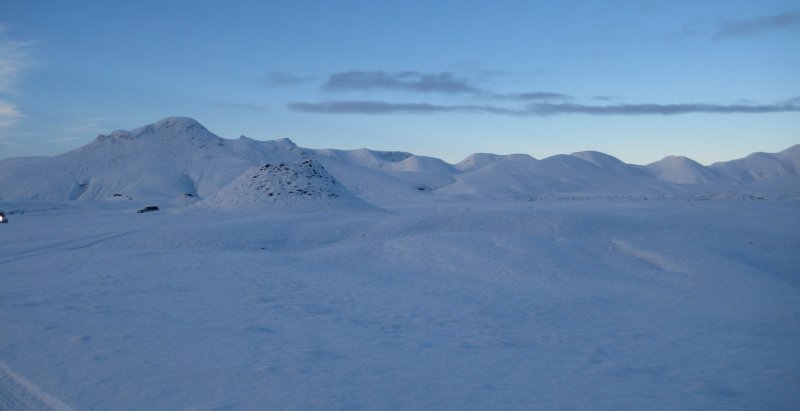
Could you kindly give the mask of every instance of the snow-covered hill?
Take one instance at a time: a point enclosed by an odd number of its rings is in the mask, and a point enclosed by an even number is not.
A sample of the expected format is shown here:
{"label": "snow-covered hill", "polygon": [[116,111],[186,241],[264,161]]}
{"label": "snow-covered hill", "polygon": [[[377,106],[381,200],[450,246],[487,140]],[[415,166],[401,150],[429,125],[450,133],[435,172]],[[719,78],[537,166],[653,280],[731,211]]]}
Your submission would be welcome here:
{"label": "snow-covered hill", "polygon": [[725,176],[734,182],[745,183],[776,177],[796,176],[800,175],[800,144],[791,147],[781,152],[773,154],[767,153],[754,153],[744,158],[726,162],[712,164],[709,168]]}
{"label": "snow-covered hill", "polygon": [[468,172],[473,171],[498,162],[511,161],[525,161],[536,160],[528,154],[518,154],[502,155],[487,153],[474,153],[455,165],[456,169],[462,172]]}
{"label": "snow-covered hill", "polygon": [[[260,141],[248,138],[224,139],[212,133],[192,118],[171,117],[130,131],[117,131],[99,136],[89,144],[64,154],[52,157],[11,158],[0,161],[0,199],[72,200],[153,199],[163,203],[183,204],[185,199],[214,199],[217,205],[239,203],[230,196],[246,193],[249,188],[238,181],[258,167],[280,163],[302,175],[306,159],[325,171],[349,194],[377,205],[468,197],[479,198],[515,197],[547,193],[607,193],[611,194],[676,193],[687,191],[755,191],[800,192],[800,144],[776,154],[756,153],[745,158],[706,167],[688,158],[672,156],[645,166],[627,164],[607,154],[590,151],[554,156],[538,160],[526,154],[499,155],[483,153],[473,154],[454,166],[436,158],[415,155],[411,153],[367,150],[303,149],[287,139]],[[279,176],[267,172],[259,178],[281,181]],[[260,181],[271,186],[272,181]]]}
{"label": "snow-covered hill", "polygon": [[595,165],[596,166],[601,168],[608,172],[624,175],[641,177],[646,174],[640,167],[627,164],[616,158],[607,154],[595,151],[584,151],[570,154],[571,156],[579,158]]}
{"label": "snow-covered hill", "polygon": [[540,160],[527,156],[508,156],[456,177],[457,182],[439,190],[449,194],[472,197],[526,196],[531,194],[574,193],[657,193],[673,191],[673,187],[656,180],[642,176],[638,170],[631,166],[622,172],[616,164],[597,164],[575,155],[557,155]]}
{"label": "snow-covered hill", "polygon": [[273,210],[278,209],[298,211],[370,209],[369,205],[349,192],[330,175],[321,164],[311,159],[306,159],[298,163],[281,162],[251,167],[229,184],[206,200],[197,205],[226,210],[234,209],[249,210]]}
{"label": "snow-covered hill", "polygon": [[724,177],[713,170],[706,167],[689,158],[681,156],[669,156],[663,159],[645,166],[643,169],[653,177],[661,181],[683,184],[721,183],[727,181]]}

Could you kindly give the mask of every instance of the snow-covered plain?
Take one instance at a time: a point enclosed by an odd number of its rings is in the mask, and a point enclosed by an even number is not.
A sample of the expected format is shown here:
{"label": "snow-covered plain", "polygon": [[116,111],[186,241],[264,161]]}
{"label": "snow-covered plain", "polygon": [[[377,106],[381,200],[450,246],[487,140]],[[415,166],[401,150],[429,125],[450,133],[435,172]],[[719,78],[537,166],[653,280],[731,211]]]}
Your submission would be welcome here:
{"label": "snow-covered plain", "polygon": [[[78,150],[85,162],[68,157],[0,161],[0,207],[11,221],[0,225],[0,409],[153,410],[200,409],[797,409],[800,405],[800,193],[790,154],[760,155],[739,163],[758,164],[757,172],[732,162],[716,169],[673,158],[650,168],[628,165],[601,153],[587,152],[541,160],[525,156],[475,155],[456,165],[406,153],[299,149],[289,141],[219,140],[206,136],[192,142],[215,150],[215,157],[183,147],[168,155],[149,147],[144,167],[158,183],[150,187],[129,177],[136,149],[115,141],[115,157],[99,166],[99,144]],[[65,173],[41,183],[37,163]],[[135,209],[157,203],[163,210],[137,215]],[[26,187],[11,187],[8,179],[27,177]],[[265,159],[274,159],[271,167],[252,168]],[[182,152],[197,158],[198,163],[179,158]],[[284,196],[257,197],[263,191]]]}

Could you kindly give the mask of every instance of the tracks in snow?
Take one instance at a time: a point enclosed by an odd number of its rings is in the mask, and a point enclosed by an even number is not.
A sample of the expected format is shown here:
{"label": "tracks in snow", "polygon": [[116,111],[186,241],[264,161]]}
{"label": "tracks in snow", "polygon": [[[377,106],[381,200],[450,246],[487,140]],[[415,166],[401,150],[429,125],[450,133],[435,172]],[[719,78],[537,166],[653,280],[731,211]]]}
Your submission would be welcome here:
{"label": "tracks in snow", "polygon": [[33,248],[15,253],[4,254],[10,258],[0,260],[0,264],[2,264],[41,255],[49,251],[71,251],[91,247],[98,244],[135,233],[141,230],[134,230],[120,233],[103,233],[55,243]]}
{"label": "tracks in snow", "polygon": [[46,393],[23,377],[16,373],[1,361],[0,364],[0,409],[7,411],[72,411],[72,408],[68,406],[56,398]]}

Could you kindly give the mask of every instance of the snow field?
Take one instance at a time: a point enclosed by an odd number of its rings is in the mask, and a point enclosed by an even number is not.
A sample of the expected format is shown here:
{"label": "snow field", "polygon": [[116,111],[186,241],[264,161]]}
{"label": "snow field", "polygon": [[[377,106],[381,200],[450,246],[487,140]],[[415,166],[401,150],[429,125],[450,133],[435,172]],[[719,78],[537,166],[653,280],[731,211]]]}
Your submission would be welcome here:
{"label": "snow field", "polygon": [[3,203],[3,208],[30,212],[11,215],[11,223],[0,228],[0,361],[50,395],[77,409],[361,409],[796,409],[800,403],[800,271],[800,208],[797,200],[525,202],[478,202],[396,206],[387,212],[227,213],[181,207],[139,216],[128,202],[86,203]]}

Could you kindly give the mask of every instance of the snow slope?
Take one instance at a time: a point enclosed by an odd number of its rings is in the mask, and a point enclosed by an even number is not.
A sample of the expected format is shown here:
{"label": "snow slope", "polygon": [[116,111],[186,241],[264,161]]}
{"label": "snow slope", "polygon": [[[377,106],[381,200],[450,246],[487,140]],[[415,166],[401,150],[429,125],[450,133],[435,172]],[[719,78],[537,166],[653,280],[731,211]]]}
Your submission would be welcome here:
{"label": "snow slope", "polygon": [[452,175],[458,171],[455,167],[439,159],[400,152],[385,152],[362,149],[352,151],[324,149],[325,150],[307,150],[329,169],[334,170],[337,177],[353,191],[362,193],[367,199],[379,203],[406,198],[416,199],[421,194],[449,184],[454,181]]}

